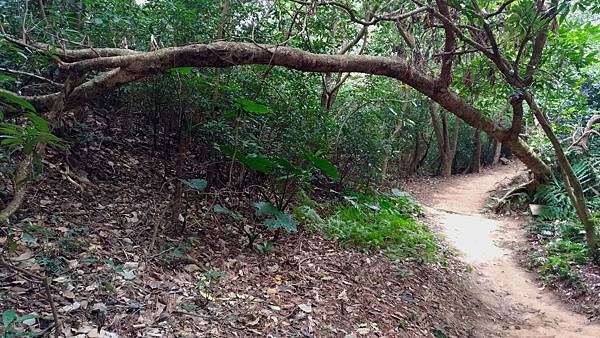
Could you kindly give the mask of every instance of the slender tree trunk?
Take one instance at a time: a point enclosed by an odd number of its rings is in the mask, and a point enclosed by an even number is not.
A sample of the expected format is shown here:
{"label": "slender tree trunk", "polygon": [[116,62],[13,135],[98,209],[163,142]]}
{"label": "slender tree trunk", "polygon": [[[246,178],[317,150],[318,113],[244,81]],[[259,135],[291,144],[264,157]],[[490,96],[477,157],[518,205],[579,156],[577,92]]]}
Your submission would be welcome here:
{"label": "slender tree trunk", "polygon": [[524,91],[524,97],[539,123],[552,145],[557,156],[557,161],[564,179],[565,187],[572,203],[580,220],[584,226],[588,252],[589,257],[595,261],[598,261],[597,236],[594,221],[588,208],[586,200],[581,183],[574,172],[572,167],[563,150],[559,140],[554,133],[547,115],[537,105],[531,93]]}
{"label": "slender tree trunk", "polygon": [[452,167],[457,144],[458,139],[459,119],[455,119],[453,134],[450,136],[447,115],[445,111],[441,112],[439,119],[437,115],[438,107],[435,102],[431,101],[430,108],[430,113],[438,147],[438,150],[440,158],[440,175],[443,177],[449,177],[452,173]]}
{"label": "slender tree trunk", "polygon": [[[223,40],[225,27],[227,20],[230,7],[230,0],[223,0],[222,6],[222,10],[220,19],[217,33],[216,40]],[[219,103],[219,99],[220,93],[219,88],[221,80],[221,69],[216,67],[215,72],[215,80],[213,93],[212,100],[212,105],[211,109],[213,118],[216,114]]]}
{"label": "slender tree trunk", "polygon": [[482,150],[481,145],[481,131],[478,129],[476,129],[474,135],[474,149],[471,164],[471,172],[475,173],[479,173],[481,169],[481,154]]}
{"label": "slender tree trunk", "polygon": [[[390,144],[397,139],[401,131],[404,124],[403,116],[398,116],[395,127],[388,140]],[[382,181],[386,179],[388,168],[389,160],[391,149],[385,152],[382,164],[381,171],[381,179]],[[406,112],[408,105],[408,101],[410,97],[410,88],[405,86],[402,91],[403,91],[404,102],[402,104],[402,113]],[[418,134],[416,136],[418,139]]]}
{"label": "slender tree trunk", "polygon": [[411,174],[417,171],[423,151],[423,147],[422,145],[421,138],[423,137],[421,132],[417,133],[417,134],[415,138],[415,142],[413,151],[412,155],[410,159],[410,163],[407,170],[409,174]]}

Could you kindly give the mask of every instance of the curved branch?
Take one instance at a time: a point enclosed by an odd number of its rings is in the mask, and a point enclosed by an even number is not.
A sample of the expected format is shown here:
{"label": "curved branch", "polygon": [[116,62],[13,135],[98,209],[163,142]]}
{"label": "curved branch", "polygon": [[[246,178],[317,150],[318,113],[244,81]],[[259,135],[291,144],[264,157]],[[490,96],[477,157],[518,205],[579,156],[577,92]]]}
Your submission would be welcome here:
{"label": "curved branch", "polygon": [[507,0],[499,6],[497,10],[491,13],[488,13],[484,15],[485,19],[501,14],[504,10],[508,6],[514,2],[516,0]]}
{"label": "curved branch", "polygon": [[[456,94],[445,88],[440,88],[436,80],[422,73],[402,59],[395,57],[390,57],[359,55],[335,55],[317,54],[289,47],[225,41],[206,44],[199,44],[161,49],[157,51],[110,57],[100,57],[59,65],[71,75],[76,78],[92,72],[104,72],[94,78],[83,83],[72,90],[65,99],[64,109],[73,108],[122,85],[177,67],[220,68],[258,64],[284,67],[306,72],[325,73],[360,73],[385,76],[399,80],[427,96],[471,126],[476,126],[501,142],[509,137],[509,132],[485,116],[481,111],[464,101]],[[42,111],[51,106],[54,101],[59,98],[61,93],[55,93],[42,96],[24,97]],[[532,153],[526,145],[512,140],[514,153],[521,158],[530,157]],[[537,174],[544,176],[550,172],[546,165],[537,158],[523,160],[532,162],[538,170]]]}
{"label": "curved branch", "polygon": [[31,77],[41,81],[46,82],[60,89],[63,85],[52,80],[36,74],[22,71],[5,68],[0,67],[0,72],[3,72],[15,75],[21,75]]}

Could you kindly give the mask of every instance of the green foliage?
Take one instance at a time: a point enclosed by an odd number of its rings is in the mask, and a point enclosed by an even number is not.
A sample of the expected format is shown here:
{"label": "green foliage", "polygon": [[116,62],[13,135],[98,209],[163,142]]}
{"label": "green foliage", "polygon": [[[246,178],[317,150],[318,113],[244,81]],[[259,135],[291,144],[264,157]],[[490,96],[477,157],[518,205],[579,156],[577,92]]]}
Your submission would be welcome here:
{"label": "green foliage", "polygon": [[297,232],[297,222],[289,215],[279,210],[269,202],[255,202],[253,201],[249,204],[256,209],[255,216],[268,217],[275,217],[273,218],[269,218],[263,221],[263,224],[269,228],[274,229],[283,229],[287,232]]}
{"label": "green foliage", "polygon": [[2,321],[3,331],[1,332],[2,338],[25,337],[31,337],[38,336],[41,334],[35,331],[22,324],[24,322],[33,321],[35,322],[39,316],[39,315],[35,313],[31,313],[23,316],[18,316],[16,311],[13,309],[5,309],[2,314]]}
{"label": "green foliage", "polygon": [[[545,205],[545,207],[540,217],[547,220],[560,219],[564,219],[573,216],[574,209],[565,188],[563,180],[555,177],[548,183],[539,187],[535,195],[535,201]],[[596,210],[594,204],[596,193],[600,188],[600,160],[600,156],[593,154],[586,156],[575,153],[570,153],[573,170],[584,190],[584,194],[588,197],[589,206],[593,211]]]}
{"label": "green foliage", "polygon": [[[279,209],[269,202],[259,201],[250,201],[249,203],[255,210],[254,217],[248,217],[241,213],[230,209],[219,204],[213,205],[213,211],[218,214],[226,215],[235,221],[235,225],[241,233],[247,236],[249,246],[253,246],[256,239],[262,234],[263,230],[283,230],[287,233],[297,232],[297,221],[290,215]],[[261,219],[263,228],[253,226]]]}
{"label": "green foliage", "polygon": [[532,263],[547,283],[552,284],[559,281],[566,282],[570,284],[574,284],[578,282],[578,274],[576,270],[576,266],[588,263],[589,259],[586,247],[585,236],[585,232],[582,224],[574,220],[565,221],[560,219],[551,221],[546,219],[541,219],[531,224],[529,228],[530,232],[537,237],[544,250],[543,253],[533,258]]}
{"label": "green foliage", "polygon": [[420,207],[407,197],[397,197],[392,194],[382,195],[374,193],[367,195],[356,193],[346,197],[347,204],[334,207],[334,214],[321,223],[315,226],[329,236],[336,238],[349,245],[356,246],[372,252],[381,251],[396,259],[408,258],[426,261],[435,260],[438,247],[435,236],[425,225],[418,222],[413,218],[420,211]]}

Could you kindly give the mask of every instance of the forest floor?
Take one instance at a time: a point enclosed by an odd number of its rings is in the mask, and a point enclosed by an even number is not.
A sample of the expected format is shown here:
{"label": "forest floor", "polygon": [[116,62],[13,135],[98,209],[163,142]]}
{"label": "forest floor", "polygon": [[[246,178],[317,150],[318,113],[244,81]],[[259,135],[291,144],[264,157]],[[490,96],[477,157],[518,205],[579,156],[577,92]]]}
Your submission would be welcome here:
{"label": "forest floor", "polygon": [[[99,125],[64,137],[72,146],[69,154],[51,151],[46,155],[44,175],[32,185],[25,202],[8,231],[0,232],[0,245],[14,240],[11,251],[2,254],[12,264],[33,273],[52,277],[51,291],[63,337],[275,337],[455,337],[490,336],[481,333],[480,322],[506,319],[473,295],[470,268],[443,249],[439,261],[428,263],[417,258],[395,261],[382,254],[372,254],[346,246],[308,229],[280,238],[271,250],[262,253],[248,246],[246,240],[232,223],[212,212],[213,196],[227,196],[228,187],[210,186],[201,194],[191,191],[184,195],[188,221],[184,236],[174,234],[170,223],[165,223],[152,249],[153,227],[160,222],[173,190],[173,160],[163,160],[151,151],[152,140],[147,134],[125,128],[113,127],[109,130]],[[19,323],[16,328],[23,331],[50,331],[54,324],[51,308],[42,285],[27,275],[0,268],[0,312],[15,310],[19,316],[34,313],[40,317]],[[194,154],[202,154],[202,149],[192,149],[184,168],[185,177],[204,177],[206,164]]]}
{"label": "forest floor", "polygon": [[493,308],[501,309],[501,313],[512,316],[514,322],[509,326],[490,323],[490,330],[501,336],[520,337],[600,337],[600,325],[591,323],[585,316],[575,313],[552,292],[540,286],[534,273],[526,271],[520,263],[522,258],[519,254],[522,248],[528,246],[523,225],[529,220],[525,216],[498,216],[483,213],[485,203],[491,192],[501,184],[506,183],[523,171],[523,167],[514,163],[506,166],[499,166],[481,173],[464,176],[456,176],[445,180],[435,179],[426,183],[422,179],[409,184],[415,198],[425,206],[427,214],[439,225],[440,229],[463,257],[464,261],[474,267],[476,282],[481,287],[475,290],[481,299]]}
{"label": "forest floor", "polygon": [[[31,272],[52,276],[52,294],[64,337],[234,337],[259,336],[284,337],[484,337],[513,335],[519,337],[600,337],[600,327],[587,325],[586,318],[572,313],[547,291],[538,289],[534,276],[519,266],[511,250],[524,240],[520,219],[507,218],[491,219],[481,213],[484,200],[497,183],[519,172],[517,167],[500,167],[479,175],[459,176],[444,180],[422,179],[397,186],[401,188],[414,186],[414,195],[428,208],[428,221],[438,223],[449,240],[464,256],[464,262],[445,249],[438,262],[427,263],[414,259],[395,261],[381,254],[370,254],[348,247],[307,229],[280,239],[270,251],[262,253],[250,248],[234,226],[211,212],[214,196],[226,193],[212,185],[202,194],[191,192],[185,198],[189,221],[184,236],[173,235],[167,223],[158,236],[155,249],[150,247],[153,230],[172,194],[173,162],[157,159],[150,149],[151,139],[143,133],[113,127],[109,134],[100,126],[64,137],[73,145],[70,156],[51,151],[46,158],[46,172],[32,187],[9,232],[0,233],[0,244],[16,238],[13,250],[5,256],[11,263]],[[50,330],[53,324],[52,313],[43,286],[28,276],[0,268],[0,313],[14,308],[19,316],[35,312],[40,318],[23,322],[18,329],[33,331]],[[205,169],[203,162],[190,155],[185,167],[186,177],[202,177]]]}

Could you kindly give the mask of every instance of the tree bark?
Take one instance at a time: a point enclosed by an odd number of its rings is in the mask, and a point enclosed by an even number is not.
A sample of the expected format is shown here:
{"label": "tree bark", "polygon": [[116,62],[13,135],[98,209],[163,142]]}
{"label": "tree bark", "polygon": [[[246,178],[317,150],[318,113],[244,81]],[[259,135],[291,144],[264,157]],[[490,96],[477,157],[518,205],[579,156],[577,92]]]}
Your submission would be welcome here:
{"label": "tree bark", "polygon": [[472,157],[471,166],[471,172],[474,173],[479,173],[481,170],[481,154],[482,150],[481,145],[481,131],[477,129],[476,128],[474,135],[474,149]]}
{"label": "tree bark", "polygon": [[524,98],[529,106],[552,145],[557,156],[557,161],[563,176],[566,190],[580,220],[584,225],[586,241],[587,245],[588,255],[593,261],[598,261],[597,235],[594,221],[588,208],[586,199],[581,184],[565,154],[559,141],[552,129],[550,122],[546,113],[539,108],[532,95],[528,91],[524,91]]}
{"label": "tree bark", "polygon": [[[214,85],[212,101],[211,110],[213,117],[216,115],[219,99],[220,92],[219,88],[221,80],[221,69],[216,67],[215,72],[215,81]],[[228,15],[230,7],[230,0],[223,0],[221,16],[220,19],[217,33],[216,40],[222,40],[224,36],[224,30]]]}
{"label": "tree bark", "polygon": [[[361,55],[332,55],[316,54],[289,47],[236,42],[215,42],[207,44],[197,44],[180,47],[165,48],[150,52],[136,52],[129,50],[101,49],[79,52],[66,50],[61,52],[72,59],[74,55],[90,57],[89,52],[107,56],[84,59],[73,63],[60,64],[64,71],[84,74],[95,71],[107,71],[77,87],[69,97],[67,108],[74,107],[117,87],[167,70],[174,67],[192,66],[201,68],[212,67],[221,68],[257,64],[279,66],[302,71],[326,73],[353,72],[385,76],[400,80],[433,100],[471,126],[478,127],[492,137],[502,142],[511,137],[511,132],[503,128],[486,117],[477,109],[463,100],[456,94],[443,87],[434,79],[419,72],[403,60],[398,58]],[[513,140],[505,144],[509,147],[515,146],[514,153],[539,177],[546,178],[551,176],[551,169],[523,143]],[[46,110],[58,93],[29,97],[24,97],[42,111]]]}
{"label": "tree bark", "polygon": [[456,118],[452,135],[450,135],[448,121],[446,113],[442,111],[438,120],[437,104],[431,101],[430,108],[430,114],[438,147],[438,151],[440,159],[440,175],[443,177],[449,177],[452,173],[452,167],[457,144],[458,139],[459,121]]}
{"label": "tree bark", "polygon": [[502,143],[496,140],[495,139],[495,144],[494,155],[492,163],[494,166],[498,164],[501,156],[502,144]]}

